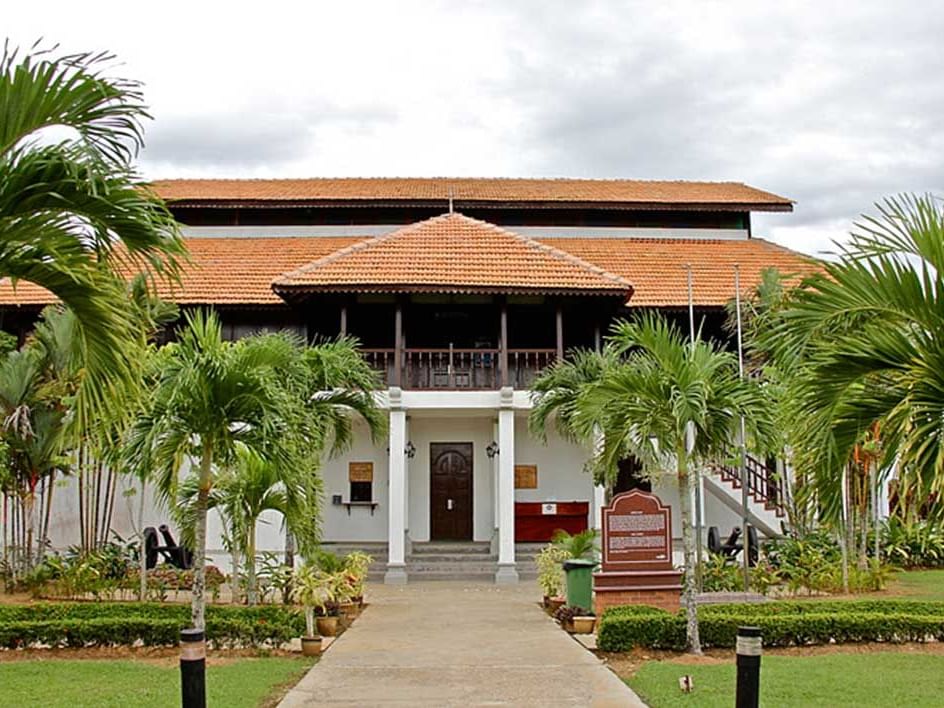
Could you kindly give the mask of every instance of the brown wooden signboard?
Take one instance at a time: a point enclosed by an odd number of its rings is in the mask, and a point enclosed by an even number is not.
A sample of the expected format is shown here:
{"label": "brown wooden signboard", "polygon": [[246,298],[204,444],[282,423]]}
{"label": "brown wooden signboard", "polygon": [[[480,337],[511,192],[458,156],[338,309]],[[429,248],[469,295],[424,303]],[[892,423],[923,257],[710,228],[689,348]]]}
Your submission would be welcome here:
{"label": "brown wooden signboard", "polygon": [[656,495],[636,489],[619,495],[612,500],[610,506],[604,507],[602,515],[603,546],[602,571],[672,570],[671,511]]}
{"label": "brown wooden signboard", "polygon": [[534,489],[538,488],[537,465],[515,465],[515,489]]}
{"label": "brown wooden signboard", "polygon": [[373,482],[373,462],[349,462],[349,482]]}

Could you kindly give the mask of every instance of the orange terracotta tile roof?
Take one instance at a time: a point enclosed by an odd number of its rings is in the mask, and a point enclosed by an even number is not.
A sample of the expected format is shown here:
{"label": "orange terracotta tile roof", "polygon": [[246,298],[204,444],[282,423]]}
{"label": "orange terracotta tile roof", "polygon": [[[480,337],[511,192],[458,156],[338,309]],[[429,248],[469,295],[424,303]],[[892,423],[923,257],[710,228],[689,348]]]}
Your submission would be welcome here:
{"label": "orange terracotta tile roof", "polygon": [[[281,274],[364,239],[365,237],[269,237],[258,238],[194,237],[185,239],[191,262],[183,264],[179,283],[157,282],[159,295],[181,304],[247,305],[284,305],[284,301],[271,290],[272,281]],[[55,301],[51,293],[31,283],[19,281],[14,289],[9,279],[2,279],[0,283],[0,305],[45,305]]]}
{"label": "orange terracotta tile roof", "polygon": [[635,292],[629,304],[633,307],[686,307],[688,303],[686,265],[691,264],[693,272],[693,299],[697,306],[721,306],[734,297],[734,266],[739,265],[742,288],[745,292],[760,283],[762,270],[774,267],[785,275],[805,276],[821,268],[814,259],[761,239],[733,240],[698,240],[613,238],[552,238],[543,241],[634,282]]}
{"label": "orange terracotta tile roof", "polygon": [[357,292],[468,292],[472,291],[607,294],[626,296],[634,290],[631,282],[550,245],[457,213],[447,213],[350,246],[284,275],[273,283],[275,290],[282,293],[318,290]]}
{"label": "orange terracotta tile roof", "polygon": [[[433,249],[447,260],[438,267],[469,264],[469,273],[483,281],[517,285],[539,282],[546,286],[559,267],[566,277],[551,282],[558,291],[564,283],[602,281],[608,287],[616,281],[625,292],[629,282],[635,287],[630,306],[679,307],[687,306],[686,263],[693,266],[695,304],[705,307],[722,306],[733,294],[733,267],[738,263],[745,291],[758,283],[762,269],[775,266],[785,274],[807,274],[820,268],[815,260],[760,239],[738,240],[700,240],[616,238],[549,238],[537,241],[510,234],[523,254],[538,254],[539,269],[515,256],[512,260],[485,249],[496,234],[508,234],[500,229],[469,219],[483,239],[472,250]],[[282,305],[284,301],[272,290],[272,283],[319,260],[335,264],[323,273],[336,273],[340,259],[357,254],[356,244],[363,243],[362,259],[371,260],[377,253],[366,247],[377,242],[378,237],[191,237],[186,239],[192,262],[184,265],[180,283],[172,287],[159,282],[160,294],[181,304],[241,305],[253,306]],[[0,306],[41,306],[56,301],[48,291],[22,280],[14,290],[8,278],[0,281]],[[376,264],[381,275],[389,271],[391,261],[380,260]]]}
{"label": "orange terracotta tile roof", "polygon": [[438,177],[434,178],[323,178],[301,179],[189,179],[159,180],[152,183],[153,190],[165,200],[183,202],[247,202],[428,201],[446,202],[451,195],[457,202],[587,203],[663,206],[674,205],[708,208],[741,207],[754,210],[792,210],[792,201],[784,197],[734,182],[645,181],[641,180],[456,178]]}

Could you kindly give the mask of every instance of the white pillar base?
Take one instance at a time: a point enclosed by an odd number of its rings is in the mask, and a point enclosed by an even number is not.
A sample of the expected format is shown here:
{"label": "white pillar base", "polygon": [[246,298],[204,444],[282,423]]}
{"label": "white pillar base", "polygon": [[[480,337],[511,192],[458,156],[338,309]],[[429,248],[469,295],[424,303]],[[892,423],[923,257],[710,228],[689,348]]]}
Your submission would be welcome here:
{"label": "white pillar base", "polygon": [[405,565],[401,564],[388,564],[383,581],[385,585],[406,585],[408,582],[408,577]]}
{"label": "white pillar base", "polygon": [[514,563],[510,564],[503,564],[499,563],[495,576],[495,583],[501,585],[518,584],[519,580],[519,576]]}

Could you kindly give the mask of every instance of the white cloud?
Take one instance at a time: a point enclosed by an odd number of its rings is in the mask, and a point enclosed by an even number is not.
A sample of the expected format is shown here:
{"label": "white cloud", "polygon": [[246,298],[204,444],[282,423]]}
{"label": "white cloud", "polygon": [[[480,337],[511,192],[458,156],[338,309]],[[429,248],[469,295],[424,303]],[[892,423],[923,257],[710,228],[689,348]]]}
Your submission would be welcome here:
{"label": "white cloud", "polygon": [[543,1],[295,3],[282,0],[243,6],[230,2],[166,2],[145,12],[118,1],[79,3],[60,1],[4,7],[5,28],[14,42],[25,46],[41,36],[70,50],[110,49],[122,59],[121,74],[143,79],[155,119],[141,165],[150,176],[445,175],[636,177],[741,180],[798,200],[794,215],[757,215],[754,232],[810,254],[827,249],[874,200],[899,191],[943,192],[944,78],[940,40],[944,26],[944,8],[928,4],[911,13],[881,0],[851,4],[807,1],[778,4],[747,2],[553,2]]}

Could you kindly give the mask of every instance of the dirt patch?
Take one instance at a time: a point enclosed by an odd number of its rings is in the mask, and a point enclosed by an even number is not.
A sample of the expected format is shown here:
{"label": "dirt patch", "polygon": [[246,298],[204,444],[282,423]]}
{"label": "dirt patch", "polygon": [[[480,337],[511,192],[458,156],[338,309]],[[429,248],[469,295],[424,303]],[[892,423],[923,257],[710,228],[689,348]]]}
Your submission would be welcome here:
{"label": "dirt patch", "polygon": [[[669,661],[681,665],[704,665],[734,663],[735,655],[732,649],[707,649],[702,656],[668,651],[636,649],[630,652],[614,653],[596,651],[596,655],[618,675],[625,679],[632,678],[642,665],[650,661]],[[805,657],[834,654],[865,654],[881,652],[944,655],[944,643],[939,642],[894,644],[888,643],[873,643],[776,648],[764,649],[764,655]]]}
{"label": "dirt patch", "polygon": [[[115,659],[140,661],[161,666],[178,666],[180,649],[176,647],[90,647],[88,648],[63,648],[8,650],[0,651],[0,662],[59,660],[92,660]],[[243,658],[297,656],[295,652],[280,650],[233,649],[229,650],[207,650],[207,665],[212,666],[222,666]]]}

